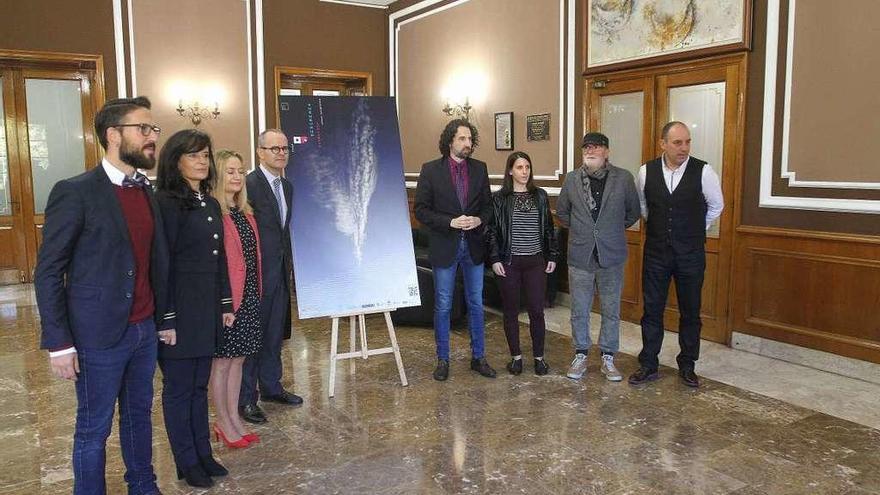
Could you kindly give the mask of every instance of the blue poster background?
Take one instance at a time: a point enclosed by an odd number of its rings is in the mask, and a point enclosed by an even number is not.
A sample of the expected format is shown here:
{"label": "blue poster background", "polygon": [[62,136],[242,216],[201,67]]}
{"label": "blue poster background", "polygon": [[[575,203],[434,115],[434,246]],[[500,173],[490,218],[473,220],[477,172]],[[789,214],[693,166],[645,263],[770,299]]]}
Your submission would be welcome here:
{"label": "blue poster background", "polygon": [[291,156],[285,173],[294,186],[291,228],[298,310],[300,318],[307,318],[376,312],[420,304],[413,246],[404,178],[399,129],[394,99],[385,97],[335,97],[281,96],[279,104],[281,126],[291,145]]}

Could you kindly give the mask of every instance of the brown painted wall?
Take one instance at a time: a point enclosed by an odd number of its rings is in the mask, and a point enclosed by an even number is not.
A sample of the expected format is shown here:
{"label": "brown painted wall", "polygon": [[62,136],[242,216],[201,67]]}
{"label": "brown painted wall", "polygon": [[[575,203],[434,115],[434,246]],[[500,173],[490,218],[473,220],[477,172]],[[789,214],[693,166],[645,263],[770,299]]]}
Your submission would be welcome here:
{"label": "brown painted wall", "polygon": [[22,50],[91,54],[103,55],[106,99],[117,97],[116,66],[113,26],[112,2],[108,0],[98,2],[91,0],[0,0],[0,48]]}
{"label": "brown painted wall", "polygon": [[[215,150],[225,148],[236,150],[245,157],[245,167],[251,166],[251,134],[248,87],[248,47],[246,13],[246,5],[239,0],[190,0],[182,3],[177,0],[138,0],[133,3],[133,18],[137,89],[140,94],[148,95],[153,101],[153,119],[164,128],[158,144],[162,145],[175,131],[194,127],[190,120],[179,116],[175,109],[182,98],[185,105],[197,98],[202,107],[213,109],[216,98],[221,113],[218,119],[205,119],[198,128],[211,136]],[[202,14],[211,8],[217,10],[209,17]],[[168,25],[176,25],[177,29],[169,30]]]}
{"label": "brown painted wall", "polygon": [[[417,173],[422,163],[438,157],[437,140],[441,130],[450,118],[440,111],[446,101],[443,93],[460,78],[476,77],[474,82],[458,89],[474,107],[469,120],[479,129],[481,141],[473,156],[488,163],[490,174],[502,175],[509,152],[495,150],[494,112],[514,112],[514,148],[530,154],[535,175],[553,176],[560,164],[559,146],[562,139],[559,128],[564,115],[560,114],[560,79],[559,6],[557,1],[537,2],[530,0],[474,0],[399,27],[398,48],[398,92],[405,171]],[[526,115],[551,113],[550,140],[530,142],[526,140]],[[475,40],[456,44],[446,40],[451,25],[462,32],[479,33]],[[530,21],[543,29],[511,30],[509,26],[527,25]],[[452,97],[453,104],[463,101]],[[479,88],[480,79],[486,87]]]}
{"label": "brown painted wall", "polygon": [[371,72],[373,76],[373,95],[384,96],[388,94],[387,55],[387,15],[386,10],[319,2],[315,0],[265,0],[263,4],[267,125],[271,127],[275,125],[276,113],[274,106],[274,66],[286,66]]}
{"label": "brown painted wall", "polygon": [[[755,0],[754,19],[754,47],[750,55],[748,66],[748,87],[746,97],[746,122],[743,171],[742,224],[747,225],[829,232],[880,235],[880,223],[875,215],[796,210],[758,207],[762,135],[764,77],[767,19],[767,0]],[[780,62],[784,61],[785,38],[785,28],[780,34],[783,39],[779,46],[780,52]],[[841,146],[860,146],[860,140],[853,139],[848,142],[836,143]],[[783,97],[784,90],[781,80],[777,90],[778,99]],[[787,16],[787,11],[784,7],[781,16]],[[781,136],[781,123],[776,134]],[[799,190],[806,196],[809,190]]]}

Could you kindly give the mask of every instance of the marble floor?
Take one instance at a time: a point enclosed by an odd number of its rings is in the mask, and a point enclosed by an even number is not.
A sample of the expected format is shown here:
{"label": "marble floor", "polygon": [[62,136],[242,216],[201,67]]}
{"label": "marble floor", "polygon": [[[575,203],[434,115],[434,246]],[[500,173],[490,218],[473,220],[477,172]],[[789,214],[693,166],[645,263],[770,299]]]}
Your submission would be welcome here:
{"label": "marble floor", "polygon": [[[465,330],[453,332],[451,378],[446,384],[432,381],[434,337],[428,328],[397,328],[410,386],[401,388],[392,357],[386,355],[340,365],[335,398],[327,398],[329,331],[328,320],[295,322],[295,336],[284,349],[285,384],[305,398],[305,405],[294,410],[268,403],[269,423],[258,428],[263,443],[237,452],[215,444],[215,454],[232,472],[209,493],[268,494],[306,493],[409,494],[473,493],[646,494],[880,494],[880,430],[708,378],[698,391],[680,385],[673,368],[662,368],[662,380],[641,388],[603,380],[594,355],[587,377],[578,383],[563,376],[570,353],[569,337],[548,332],[546,356],[552,368],[550,376],[534,377],[530,364],[519,378],[502,371],[507,352],[499,317],[490,313],[487,317],[488,358],[501,373],[492,381],[468,371],[468,340]],[[72,384],[51,378],[45,352],[37,350],[39,320],[30,286],[0,287],[0,494],[70,493],[72,482],[69,455],[72,440],[75,400]],[[177,481],[161,419],[161,408],[154,408],[154,462],[162,491],[167,494],[192,493],[185,485]],[[107,477],[110,493],[124,493],[123,468],[114,431],[108,449]],[[370,347],[387,346],[382,319],[368,318]],[[633,356],[621,352],[617,362],[626,374],[637,367]]]}

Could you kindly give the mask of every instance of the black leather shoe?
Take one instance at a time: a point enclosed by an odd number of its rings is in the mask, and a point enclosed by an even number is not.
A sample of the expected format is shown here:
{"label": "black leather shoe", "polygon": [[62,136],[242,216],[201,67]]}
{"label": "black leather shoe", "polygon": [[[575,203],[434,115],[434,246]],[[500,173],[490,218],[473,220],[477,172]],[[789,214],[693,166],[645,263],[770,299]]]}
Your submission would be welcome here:
{"label": "black leather shoe", "polygon": [[248,404],[239,408],[240,417],[250,423],[258,424],[267,423],[267,418],[261,408],[255,404]]}
{"label": "black leather shoe", "polygon": [[264,401],[273,402],[285,405],[298,406],[303,404],[303,399],[299,396],[295,394],[282,390],[282,392],[276,395],[261,396],[260,400]]}
{"label": "black leather shoe", "polygon": [[523,368],[523,362],[521,358],[519,359],[513,359],[508,363],[506,367],[508,371],[511,375],[521,375]]}
{"label": "black leather shoe", "polygon": [[544,359],[534,359],[534,370],[536,375],[541,376],[548,374],[549,370],[549,366]]}
{"label": "black leather shoe", "polygon": [[653,370],[641,367],[630,376],[628,380],[629,384],[633,385],[637,385],[656,380],[660,377],[659,372],[655,369]]}
{"label": "black leather shoe", "polygon": [[211,456],[201,457],[199,462],[205,473],[212,477],[225,476],[229,474],[229,471]]}
{"label": "black leather shoe", "polygon": [[178,479],[184,479],[188,486],[204,488],[210,487],[214,485],[213,481],[204,470],[200,464],[195,465],[185,469],[177,468],[177,473]]}
{"label": "black leather shoe", "polygon": [[698,377],[693,369],[687,369],[683,370],[680,370],[679,374],[683,384],[689,387],[696,388],[700,387],[700,381]]}
{"label": "black leather shoe", "polygon": [[448,377],[449,373],[449,365],[448,360],[438,359],[437,365],[433,373],[434,380],[439,381],[446,381]]}
{"label": "black leather shoe", "polygon": [[496,372],[488,363],[485,357],[477,359],[472,359],[470,364],[471,369],[477,372],[481,375],[485,377],[492,378],[496,378]]}

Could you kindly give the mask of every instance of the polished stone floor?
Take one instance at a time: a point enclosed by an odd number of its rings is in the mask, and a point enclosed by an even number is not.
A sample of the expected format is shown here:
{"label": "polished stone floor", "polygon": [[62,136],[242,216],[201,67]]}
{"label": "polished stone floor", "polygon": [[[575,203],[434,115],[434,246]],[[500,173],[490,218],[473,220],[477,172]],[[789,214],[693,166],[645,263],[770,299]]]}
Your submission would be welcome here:
{"label": "polished stone floor", "polygon": [[[534,377],[530,364],[522,376],[512,377],[502,370],[507,350],[498,316],[487,315],[488,358],[500,372],[496,380],[481,378],[468,370],[468,340],[464,331],[454,332],[451,377],[445,384],[432,381],[433,339],[430,329],[398,328],[398,335],[410,384],[401,388],[391,356],[377,356],[364,361],[340,364],[335,399],[327,398],[329,321],[295,322],[295,338],[284,348],[285,384],[306,398],[305,406],[294,410],[266,404],[270,422],[258,429],[264,443],[236,452],[215,444],[215,453],[232,472],[209,493],[273,494],[300,493],[413,494],[468,493],[652,494],[880,494],[880,431],[709,379],[699,391],[680,385],[672,368],[662,368],[662,380],[640,388],[603,380],[594,355],[587,378],[577,383],[562,375],[570,355],[569,337],[549,332],[546,356],[552,368],[551,376]],[[38,350],[38,317],[31,287],[0,288],[0,493],[70,493],[72,482],[69,458],[75,407],[74,387],[51,377],[44,352]],[[186,486],[174,479],[174,468],[162,424],[158,382],[154,420],[154,462],[164,494],[191,493]],[[108,449],[107,478],[111,493],[124,493],[123,468],[114,431]],[[382,319],[369,318],[370,347],[387,346]],[[626,374],[635,368],[635,358],[621,353],[617,362]]]}

